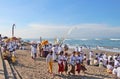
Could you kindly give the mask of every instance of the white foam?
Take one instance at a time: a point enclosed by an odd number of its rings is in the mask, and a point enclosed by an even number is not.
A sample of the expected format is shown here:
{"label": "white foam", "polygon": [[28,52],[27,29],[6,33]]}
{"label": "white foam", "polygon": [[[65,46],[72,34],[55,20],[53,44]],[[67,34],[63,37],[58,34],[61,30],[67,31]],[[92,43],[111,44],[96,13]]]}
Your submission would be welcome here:
{"label": "white foam", "polygon": [[97,38],[94,40],[102,40],[98,38]]}
{"label": "white foam", "polygon": [[85,41],[89,39],[83,39],[85,38],[79,40]]}
{"label": "white foam", "polygon": [[116,48],[110,49],[102,47],[97,48],[100,50],[111,52],[115,52],[120,53],[120,49]]}
{"label": "white foam", "polygon": [[111,38],[110,40],[115,41],[119,41],[120,39]]}

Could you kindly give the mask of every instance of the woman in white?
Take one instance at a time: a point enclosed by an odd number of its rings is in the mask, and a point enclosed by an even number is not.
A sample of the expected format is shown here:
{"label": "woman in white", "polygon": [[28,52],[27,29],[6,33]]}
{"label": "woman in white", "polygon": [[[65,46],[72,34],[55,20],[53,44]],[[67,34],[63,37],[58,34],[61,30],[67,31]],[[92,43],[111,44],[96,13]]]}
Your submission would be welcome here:
{"label": "woman in white", "polygon": [[37,50],[37,44],[32,44],[31,47],[31,55],[32,59],[35,59],[36,58]]}
{"label": "woman in white", "polygon": [[58,57],[58,67],[59,65],[58,73],[62,74],[64,71],[64,57],[63,53],[65,52],[61,51],[59,56]]}

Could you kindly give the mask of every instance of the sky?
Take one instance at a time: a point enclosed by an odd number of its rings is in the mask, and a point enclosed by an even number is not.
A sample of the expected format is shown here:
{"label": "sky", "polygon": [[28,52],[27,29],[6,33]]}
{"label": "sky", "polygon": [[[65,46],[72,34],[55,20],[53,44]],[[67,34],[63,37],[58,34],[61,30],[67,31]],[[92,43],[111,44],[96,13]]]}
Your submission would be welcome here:
{"label": "sky", "polygon": [[53,38],[57,37],[74,38],[120,38],[120,0],[0,0],[0,33],[5,36],[11,36],[11,33],[12,25],[15,24],[15,35],[16,37],[29,38],[39,38],[40,36],[44,38]]}

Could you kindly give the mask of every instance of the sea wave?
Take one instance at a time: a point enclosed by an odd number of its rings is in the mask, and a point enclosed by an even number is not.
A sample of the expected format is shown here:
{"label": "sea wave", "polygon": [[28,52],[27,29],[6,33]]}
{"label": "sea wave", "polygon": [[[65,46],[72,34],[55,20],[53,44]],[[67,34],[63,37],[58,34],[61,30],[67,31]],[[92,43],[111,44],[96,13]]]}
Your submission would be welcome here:
{"label": "sea wave", "polygon": [[115,41],[120,41],[120,39],[111,38],[110,40]]}
{"label": "sea wave", "polygon": [[90,39],[86,39],[82,38],[84,39],[78,39],[84,41],[88,40]]}
{"label": "sea wave", "polygon": [[96,38],[94,39],[96,40],[100,40],[102,39]]}
{"label": "sea wave", "polygon": [[64,39],[67,40],[73,40],[71,39]]}

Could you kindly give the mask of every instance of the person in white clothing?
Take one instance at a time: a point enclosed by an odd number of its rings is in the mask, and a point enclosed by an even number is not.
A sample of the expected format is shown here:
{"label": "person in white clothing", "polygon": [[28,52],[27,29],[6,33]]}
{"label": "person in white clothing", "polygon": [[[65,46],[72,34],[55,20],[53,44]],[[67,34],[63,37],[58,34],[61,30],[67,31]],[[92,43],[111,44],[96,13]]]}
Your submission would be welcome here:
{"label": "person in white clothing", "polygon": [[83,60],[82,55],[81,57],[80,52],[78,52],[76,58],[76,66],[77,66],[76,70],[78,73],[79,74],[81,70],[81,64]]}
{"label": "person in white clothing", "polygon": [[53,59],[52,54],[53,52],[52,51],[50,52],[49,53],[46,58],[46,62],[48,66],[48,71],[51,75],[53,72]]}
{"label": "person in white clothing", "polygon": [[116,71],[115,74],[116,72],[116,77],[119,79],[120,77],[120,66],[119,66]]}
{"label": "person in white clothing", "polygon": [[89,51],[89,59],[93,58],[94,55],[92,50],[90,53]]}
{"label": "person in white clothing", "polygon": [[37,55],[37,44],[32,44],[31,47],[31,55],[32,59],[35,59]]}
{"label": "person in white clothing", "polygon": [[107,66],[107,72],[111,74],[112,74],[113,67],[111,62],[109,62]]}
{"label": "person in white clothing", "polygon": [[93,61],[94,61],[93,57],[94,57],[93,51],[89,52],[89,55],[90,65],[93,65]]}
{"label": "person in white clothing", "polygon": [[77,52],[73,51],[73,53],[70,58],[70,61],[71,69],[68,73],[68,74],[73,73],[71,74],[75,75],[75,71],[76,59],[75,53]]}
{"label": "person in white clothing", "polygon": [[115,77],[117,74],[117,66],[115,66],[112,71],[113,76]]}
{"label": "person in white clothing", "polygon": [[114,61],[114,67],[117,66],[117,67],[120,66],[120,64],[118,60],[117,61],[117,56]]}
{"label": "person in white clothing", "polygon": [[64,71],[64,57],[63,53],[65,52],[61,51],[59,56],[58,57],[58,64],[59,70],[58,68],[58,73],[62,74]]}
{"label": "person in white clothing", "polygon": [[81,51],[78,45],[75,49],[75,52],[80,52]]}

